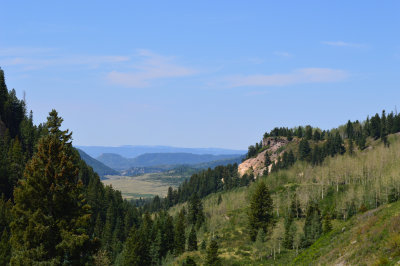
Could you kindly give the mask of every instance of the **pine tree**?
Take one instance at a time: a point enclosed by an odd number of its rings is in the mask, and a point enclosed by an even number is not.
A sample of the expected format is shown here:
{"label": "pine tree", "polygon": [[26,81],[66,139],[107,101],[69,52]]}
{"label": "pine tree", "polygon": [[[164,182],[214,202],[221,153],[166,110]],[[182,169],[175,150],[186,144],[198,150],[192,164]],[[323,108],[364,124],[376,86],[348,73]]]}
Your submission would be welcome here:
{"label": "pine tree", "polygon": [[257,185],[255,190],[251,197],[250,204],[250,208],[248,216],[249,221],[250,237],[252,241],[255,241],[258,232],[261,228],[267,233],[269,228],[273,223],[273,202],[269,191],[267,187],[263,181],[260,181]]}
{"label": "pine tree", "polygon": [[197,235],[194,227],[192,225],[192,228],[189,235],[188,240],[188,251],[196,251],[197,249]]}
{"label": "pine tree", "polygon": [[150,265],[151,261],[150,252],[150,248],[148,235],[146,235],[146,230],[143,224],[139,230],[132,227],[130,234],[125,243],[123,254],[123,263],[121,263],[125,266],[133,266]]}
{"label": "pine tree", "polygon": [[12,190],[17,184],[18,180],[22,177],[24,166],[24,161],[22,148],[18,138],[17,136],[12,142],[11,146],[8,153],[8,169],[9,181],[8,181],[11,188]]}
{"label": "pine tree", "polygon": [[3,120],[4,123],[4,107],[8,97],[8,90],[5,81],[4,71],[0,68],[0,120]]}
{"label": "pine tree", "polygon": [[206,242],[207,241],[203,240],[200,245],[200,249],[202,250],[206,250],[207,246]]}
{"label": "pine tree", "polygon": [[296,230],[295,224],[293,223],[293,219],[290,214],[289,215],[285,220],[285,232],[284,237],[283,244],[286,249],[291,249],[293,248],[294,238]]}
{"label": "pine tree", "polygon": [[353,139],[354,133],[353,124],[349,119],[346,125],[346,132],[347,138],[352,139]]}
{"label": "pine tree", "polygon": [[218,256],[218,245],[217,241],[213,238],[214,239],[211,239],[210,243],[207,249],[207,252],[206,261],[205,265],[216,266],[221,265],[221,262],[219,257]]}
{"label": "pine tree", "polygon": [[0,236],[0,265],[8,265],[9,262],[11,257],[11,246],[9,242],[9,238],[10,238],[8,231],[5,228]]}
{"label": "pine tree", "polygon": [[311,149],[308,141],[304,139],[300,141],[298,151],[298,158],[301,160],[305,161],[309,161],[311,158]]}
{"label": "pine tree", "polygon": [[312,138],[312,127],[309,125],[307,125],[305,131],[305,136],[304,136],[306,140],[311,140]]}
{"label": "pine tree", "polygon": [[156,234],[156,238],[154,240],[151,244],[150,249],[151,265],[159,265],[161,256],[160,255],[162,247],[161,248],[162,242],[162,240],[161,231],[158,230]]}
{"label": "pine tree", "polygon": [[11,223],[12,236],[11,241],[13,251],[11,263],[16,264],[54,263],[59,264],[84,264],[89,262],[96,248],[96,244],[86,233],[90,216],[90,207],[86,204],[82,194],[82,184],[78,180],[78,169],[74,163],[71,141],[71,132],[60,130],[62,120],[54,109],[50,114],[47,122],[48,134],[39,141],[37,151],[26,167],[24,174],[24,178],[14,192],[15,204],[12,210],[14,217],[19,217]]}
{"label": "pine tree", "polygon": [[185,216],[183,208],[179,213],[177,217],[176,216],[175,226],[174,243],[175,241],[174,247],[174,251],[175,255],[179,255],[183,253],[185,250],[185,245],[186,241],[185,236]]}
{"label": "pine tree", "polygon": [[304,235],[303,246],[306,247],[310,246],[313,243],[319,238],[322,233],[322,224],[320,215],[320,211],[317,203],[310,203],[307,210],[306,218],[304,226]]}

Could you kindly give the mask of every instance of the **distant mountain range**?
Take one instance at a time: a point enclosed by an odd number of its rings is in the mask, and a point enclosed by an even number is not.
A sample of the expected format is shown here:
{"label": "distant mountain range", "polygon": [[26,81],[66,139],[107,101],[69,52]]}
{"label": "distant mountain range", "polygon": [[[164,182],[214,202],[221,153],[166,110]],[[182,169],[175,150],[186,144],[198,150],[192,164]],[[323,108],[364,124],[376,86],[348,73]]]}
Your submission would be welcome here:
{"label": "distant mountain range", "polygon": [[83,151],[79,149],[77,149],[80,155],[81,159],[83,159],[88,165],[92,167],[95,172],[101,177],[103,177],[106,175],[119,175],[119,172],[107,166],[101,162],[93,158],[87,154]]}
{"label": "distant mountain range", "polygon": [[168,166],[167,168],[171,169],[171,166],[184,165],[193,165],[212,162],[226,160],[237,160],[243,155],[239,154],[227,154],[221,155],[203,154],[181,153],[148,153],[140,155],[134,158],[126,158],[118,154],[110,153],[105,153],[96,158],[96,159],[106,165],[116,170],[126,170],[131,168],[144,167],[162,167]]}
{"label": "distant mountain range", "polygon": [[101,154],[110,153],[117,154],[123,157],[128,158],[134,158],[140,155],[148,153],[187,153],[203,155],[208,154],[213,155],[244,154],[248,152],[245,150],[224,149],[220,148],[184,148],[168,146],[144,146],[136,145],[138,146],[128,145],[115,147],[105,146],[75,146],[82,150],[92,157],[95,158],[99,157]]}

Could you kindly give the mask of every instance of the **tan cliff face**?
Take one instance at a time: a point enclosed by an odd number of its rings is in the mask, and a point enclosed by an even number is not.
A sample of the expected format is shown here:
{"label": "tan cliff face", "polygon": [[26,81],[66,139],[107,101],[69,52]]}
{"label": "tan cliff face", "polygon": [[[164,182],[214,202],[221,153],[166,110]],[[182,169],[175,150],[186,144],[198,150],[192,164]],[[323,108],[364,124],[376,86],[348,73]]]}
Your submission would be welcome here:
{"label": "tan cliff face", "polygon": [[[240,176],[243,176],[244,174],[253,172],[255,177],[262,175],[266,169],[265,162],[265,153],[269,153],[271,161],[276,162],[277,158],[283,153],[279,151],[280,148],[287,145],[290,142],[286,138],[282,137],[277,138],[273,137],[269,137],[262,140],[263,147],[268,147],[254,158],[250,158],[241,163],[238,167],[238,172]],[[268,165],[268,172],[270,172],[272,165]]]}

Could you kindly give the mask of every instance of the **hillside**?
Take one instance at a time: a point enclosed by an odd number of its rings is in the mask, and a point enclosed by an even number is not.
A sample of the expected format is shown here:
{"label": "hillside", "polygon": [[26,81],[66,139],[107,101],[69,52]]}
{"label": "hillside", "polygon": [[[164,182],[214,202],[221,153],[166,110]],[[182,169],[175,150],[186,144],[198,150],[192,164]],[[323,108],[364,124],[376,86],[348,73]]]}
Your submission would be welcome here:
{"label": "hillside", "polygon": [[140,155],[134,158],[126,158],[120,155],[112,153],[105,153],[96,158],[97,160],[110,167],[117,170],[126,170],[133,167],[160,167],[170,169],[176,166],[181,165],[192,165],[222,160],[235,160],[242,156],[239,154],[228,154],[222,155],[202,154],[180,153],[149,153]]}
{"label": "hillside", "polygon": [[82,160],[84,160],[88,165],[92,167],[95,172],[102,178],[107,175],[117,175],[120,173],[115,170],[105,165],[101,162],[93,158],[87,154],[83,151],[79,149],[77,149]]}
{"label": "hillside", "polygon": [[[368,148],[362,151],[358,150],[353,153],[326,159],[319,167],[298,161],[289,170],[281,170],[262,177],[248,187],[238,188],[232,191],[211,194],[203,200],[204,212],[207,218],[205,224],[198,232],[198,242],[208,241],[212,235],[218,236],[219,252],[224,265],[235,265],[239,264],[252,265],[381,265],[388,263],[395,264],[400,258],[399,247],[400,231],[398,226],[400,219],[400,202],[390,203],[399,199],[398,194],[400,183],[400,136],[396,134],[388,137],[390,146],[386,148],[380,140],[368,140]],[[265,243],[252,242],[249,238],[248,221],[249,199],[260,180],[264,181],[272,193],[275,223]],[[332,230],[322,233],[320,238],[310,246],[302,246],[303,230],[307,212],[310,202],[317,202],[323,218],[329,214]],[[295,231],[293,238],[293,249],[288,249],[283,246],[285,235],[285,221],[295,193],[303,216],[294,219]],[[204,263],[205,251],[187,252],[174,261],[182,261],[189,255],[198,263]],[[178,205],[170,209],[170,214],[175,215],[184,206],[188,207],[186,203],[182,205]]]}

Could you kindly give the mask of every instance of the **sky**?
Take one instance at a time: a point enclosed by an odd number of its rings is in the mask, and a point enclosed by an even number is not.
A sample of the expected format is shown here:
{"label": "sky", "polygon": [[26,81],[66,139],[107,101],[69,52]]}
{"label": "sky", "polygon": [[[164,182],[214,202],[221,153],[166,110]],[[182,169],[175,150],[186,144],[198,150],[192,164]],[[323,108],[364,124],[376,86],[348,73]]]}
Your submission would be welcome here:
{"label": "sky", "polygon": [[28,109],[33,109],[35,123],[44,122],[51,109],[56,109],[64,119],[64,126],[72,130],[75,145],[168,145],[180,147],[213,147],[243,149],[260,140],[265,132],[280,126],[291,127],[310,124],[326,130],[352,120],[361,120],[383,110],[395,110],[400,101],[400,1],[171,1],[1,1],[0,66],[5,72],[8,89],[15,88],[20,98],[25,92]]}

